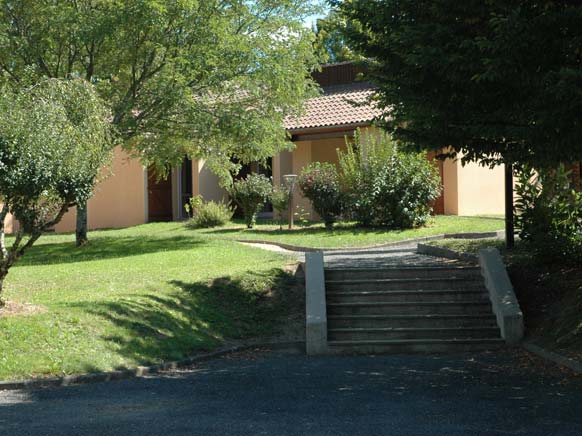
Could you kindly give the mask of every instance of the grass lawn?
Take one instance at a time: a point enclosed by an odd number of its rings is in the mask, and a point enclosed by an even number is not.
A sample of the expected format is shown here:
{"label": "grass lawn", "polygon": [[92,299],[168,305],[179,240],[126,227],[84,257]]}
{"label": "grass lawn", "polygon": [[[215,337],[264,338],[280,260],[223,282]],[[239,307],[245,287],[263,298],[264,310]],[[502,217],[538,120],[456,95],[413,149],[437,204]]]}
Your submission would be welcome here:
{"label": "grass lawn", "polygon": [[107,370],[180,358],[199,350],[211,349],[227,339],[268,335],[277,329],[279,317],[289,311],[303,309],[298,297],[291,298],[286,292],[292,293],[294,280],[282,270],[288,261],[286,257],[186,230],[181,223],[148,224],[125,230],[91,232],[89,246],[79,249],[74,247],[74,235],[46,235],[10,272],[7,279],[7,300],[39,306],[45,310],[28,316],[0,316],[0,380]]}
{"label": "grass lawn", "polygon": [[492,217],[472,218],[438,216],[427,227],[406,231],[368,230],[342,224],[331,232],[316,224],[290,231],[279,231],[278,226],[266,223],[248,231],[239,223],[216,229],[193,230],[180,223],[149,224],[128,229],[91,232],[89,246],[78,248],[74,247],[74,235],[47,235],[10,271],[6,284],[6,298],[14,305],[33,305],[41,310],[27,315],[0,316],[0,380],[108,370],[181,358],[196,351],[212,349],[230,339],[268,336],[277,331],[282,318],[302,313],[304,309],[303,294],[297,291],[296,282],[283,268],[289,261],[288,257],[235,243],[234,239],[258,239],[311,247],[337,247],[362,246],[446,233],[488,231],[502,229],[504,220]]}
{"label": "grass lawn", "polygon": [[307,227],[296,226],[294,230],[279,230],[279,226],[270,222],[257,224],[254,229],[246,229],[243,224],[229,225],[220,228],[194,230],[195,234],[207,235],[232,240],[259,240],[283,243],[306,247],[338,248],[353,247],[358,247],[399,241],[413,238],[452,233],[497,231],[504,228],[504,219],[497,217],[475,217],[435,216],[427,226],[416,229],[399,231],[382,229],[367,229],[347,224],[337,224],[332,231],[327,231],[321,223],[312,224]]}

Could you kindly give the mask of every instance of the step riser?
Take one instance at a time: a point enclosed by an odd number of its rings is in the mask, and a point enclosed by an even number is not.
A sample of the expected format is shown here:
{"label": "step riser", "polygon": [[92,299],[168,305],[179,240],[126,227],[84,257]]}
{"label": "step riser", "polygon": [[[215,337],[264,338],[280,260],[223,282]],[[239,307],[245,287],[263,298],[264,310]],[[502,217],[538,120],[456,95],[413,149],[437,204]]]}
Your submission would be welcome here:
{"label": "step riser", "polygon": [[361,354],[385,354],[400,353],[404,354],[413,353],[427,354],[450,353],[473,352],[495,350],[503,347],[503,343],[495,344],[482,343],[484,344],[449,344],[443,345],[425,344],[411,344],[389,345],[341,346],[330,345],[330,352],[333,354],[342,354],[346,355]]}
{"label": "step riser", "polygon": [[459,329],[455,331],[451,331],[434,329],[430,331],[408,331],[404,332],[400,331],[384,332],[338,332],[330,331],[328,334],[328,340],[349,341],[361,341],[390,340],[399,339],[403,340],[416,339],[475,339],[496,338],[500,337],[498,329],[467,330]]}
{"label": "step riser", "polygon": [[358,319],[335,319],[331,317],[328,320],[328,325],[330,329],[339,328],[427,328],[456,328],[471,327],[475,328],[484,327],[496,327],[496,322],[494,317],[469,319],[465,320],[457,318],[453,319]]}
{"label": "step riser", "polygon": [[426,306],[413,304],[409,305],[383,305],[345,306],[335,306],[332,304],[328,305],[328,315],[426,315],[433,314],[437,315],[444,314],[460,314],[464,315],[479,314],[491,314],[491,306],[487,304],[460,304],[435,305],[431,304]]}
{"label": "step riser", "polygon": [[355,269],[333,270],[327,269],[325,275],[326,280],[364,280],[387,279],[416,278],[441,278],[445,279],[458,278],[466,278],[481,279],[479,269],[386,269],[359,270]]}
{"label": "step riser", "polygon": [[362,294],[352,294],[344,295],[331,292],[327,294],[327,299],[328,303],[374,302],[430,302],[451,301],[467,303],[480,303],[489,301],[488,294],[481,292],[475,293],[462,291],[457,293],[451,292],[427,293],[429,292],[403,293],[381,294],[374,293]]}
{"label": "step riser", "polygon": [[326,290],[329,292],[368,292],[379,291],[402,290],[451,290],[486,291],[483,281],[463,280],[462,281],[444,280],[431,281],[427,280],[416,280],[412,281],[375,282],[352,283],[348,282],[326,282]]}

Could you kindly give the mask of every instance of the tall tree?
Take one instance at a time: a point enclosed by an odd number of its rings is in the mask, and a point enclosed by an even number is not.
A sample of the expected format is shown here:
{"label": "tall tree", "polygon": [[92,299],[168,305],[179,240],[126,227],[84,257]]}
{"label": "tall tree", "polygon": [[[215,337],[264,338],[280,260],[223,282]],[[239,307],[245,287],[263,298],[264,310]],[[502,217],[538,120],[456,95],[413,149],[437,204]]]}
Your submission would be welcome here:
{"label": "tall tree", "polygon": [[[43,81],[32,87],[13,92],[3,90],[0,94],[0,306],[4,305],[2,298],[3,283],[10,269],[33,245],[44,233],[58,223],[70,207],[84,203],[91,194],[100,172],[110,156],[112,142],[110,114],[92,86],[85,81],[52,79]],[[11,244],[6,244],[4,223],[8,214],[12,214],[20,223]]]}
{"label": "tall tree", "polygon": [[[334,2],[347,22],[346,36],[353,47],[370,59],[370,76],[379,85],[378,102],[390,117],[385,126],[399,140],[413,147],[438,151],[447,150],[450,157],[459,156],[464,162],[479,160],[485,164],[505,163],[509,166],[526,162],[539,166],[554,165],[558,162],[577,160],[582,156],[582,52],[582,7],[578,1],[529,0],[525,1],[490,0],[485,2],[478,0],[457,1],[453,0],[347,0]],[[511,183],[508,183],[508,199],[511,199]]]}
{"label": "tall tree", "polygon": [[328,15],[317,20],[314,29],[316,37],[315,45],[316,49],[322,56],[325,61],[331,63],[337,63],[351,61],[357,61],[362,60],[362,57],[353,51],[348,45],[344,31],[346,24],[346,20],[335,10],[331,10]]}
{"label": "tall tree", "polygon": [[47,77],[81,77],[93,83],[112,108],[112,120],[125,147],[147,165],[154,165],[162,171],[180,163],[185,154],[194,159],[206,159],[210,167],[226,180],[235,161],[261,160],[288,146],[283,125],[284,117],[301,110],[304,100],[311,95],[315,87],[308,74],[317,66],[312,33],[302,25],[303,17],[311,12],[311,2],[300,0],[129,0],[0,0],[0,66],[5,81],[19,86]]}

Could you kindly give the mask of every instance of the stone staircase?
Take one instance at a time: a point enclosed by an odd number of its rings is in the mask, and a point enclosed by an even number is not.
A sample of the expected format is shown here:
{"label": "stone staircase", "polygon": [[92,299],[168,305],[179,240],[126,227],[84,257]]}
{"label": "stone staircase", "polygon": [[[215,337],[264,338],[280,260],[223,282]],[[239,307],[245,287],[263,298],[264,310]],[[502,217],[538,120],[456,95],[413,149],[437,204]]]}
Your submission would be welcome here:
{"label": "stone staircase", "polygon": [[369,267],[341,268],[326,267],[325,280],[328,334],[328,345],[331,353],[435,352],[472,351],[493,349],[504,345],[479,268],[474,266],[449,264],[414,266],[390,265]]}

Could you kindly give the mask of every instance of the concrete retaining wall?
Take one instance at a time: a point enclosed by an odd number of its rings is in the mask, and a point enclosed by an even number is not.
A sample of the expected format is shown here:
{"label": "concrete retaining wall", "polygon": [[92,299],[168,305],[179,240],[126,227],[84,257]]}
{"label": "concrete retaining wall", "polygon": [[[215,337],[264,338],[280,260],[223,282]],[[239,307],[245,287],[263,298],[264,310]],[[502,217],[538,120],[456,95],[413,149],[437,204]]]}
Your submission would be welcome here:
{"label": "concrete retaining wall", "polygon": [[305,271],[306,283],[306,351],[308,355],[328,354],[327,331],[327,322],[326,299],[325,284],[324,261],[322,252],[306,253]]}
{"label": "concrete retaining wall", "polygon": [[523,315],[507,272],[500,253],[497,249],[491,248],[487,249],[483,249],[479,251],[479,261],[481,269],[497,321],[502,336],[508,344],[514,345],[520,342],[524,335],[524,326]]}

